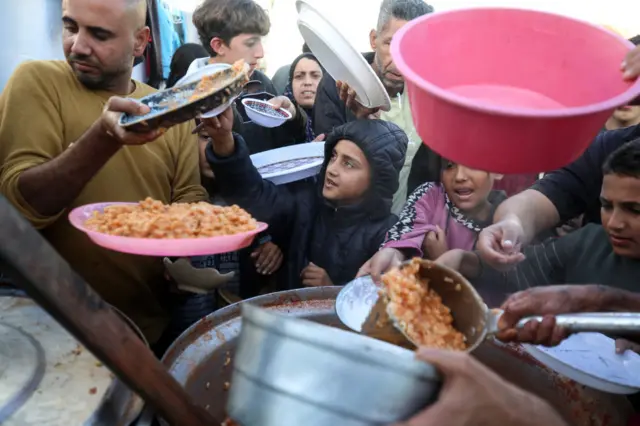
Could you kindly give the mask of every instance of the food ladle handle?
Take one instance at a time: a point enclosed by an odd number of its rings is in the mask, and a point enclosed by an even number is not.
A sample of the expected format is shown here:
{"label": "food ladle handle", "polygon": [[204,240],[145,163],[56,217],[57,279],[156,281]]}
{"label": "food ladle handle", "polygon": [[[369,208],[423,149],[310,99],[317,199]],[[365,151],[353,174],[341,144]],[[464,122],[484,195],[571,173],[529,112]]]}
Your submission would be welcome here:
{"label": "food ladle handle", "polygon": [[[566,314],[556,315],[556,325],[563,327],[572,333],[585,332],[597,332],[613,334],[640,334],[640,313],[631,313],[609,312],[607,313],[586,313]],[[504,311],[499,310],[491,310],[489,315],[488,328],[488,334],[496,334],[498,331],[498,321]],[[532,316],[521,319],[516,326],[518,328],[523,328],[526,323],[532,320],[542,321],[543,316]]]}

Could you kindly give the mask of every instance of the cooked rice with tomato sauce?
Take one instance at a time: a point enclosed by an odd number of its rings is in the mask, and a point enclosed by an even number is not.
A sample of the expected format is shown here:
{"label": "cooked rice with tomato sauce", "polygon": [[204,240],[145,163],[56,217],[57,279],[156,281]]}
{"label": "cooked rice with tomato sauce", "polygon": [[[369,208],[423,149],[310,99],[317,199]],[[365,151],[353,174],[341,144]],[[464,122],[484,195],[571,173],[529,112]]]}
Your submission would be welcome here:
{"label": "cooked rice with tomato sauce", "polygon": [[441,298],[434,290],[429,288],[428,281],[419,276],[420,259],[414,259],[410,264],[400,269],[396,268],[383,275],[382,279],[384,286],[381,292],[387,303],[387,311],[393,316],[404,333],[415,345],[435,348],[461,351],[466,349],[465,336],[453,327],[453,319],[450,309],[444,305]]}
{"label": "cooked rice with tomato sauce", "polygon": [[148,198],[138,204],[122,205],[114,205],[105,208],[103,213],[95,211],[93,216],[84,223],[87,228],[105,234],[127,237],[161,239],[202,238],[231,235],[251,231],[257,228],[257,223],[248,212],[236,205],[226,207],[216,206],[206,202],[190,203],[177,203],[166,205],[159,201]]}
{"label": "cooked rice with tomato sauce", "polygon": [[226,69],[212,74],[203,76],[193,92],[189,100],[191,102],[206,97],[229,84],[231,79],[235,76],[244,71],[245,64],[245,60],[238,60],[232,65],[230,74]]}

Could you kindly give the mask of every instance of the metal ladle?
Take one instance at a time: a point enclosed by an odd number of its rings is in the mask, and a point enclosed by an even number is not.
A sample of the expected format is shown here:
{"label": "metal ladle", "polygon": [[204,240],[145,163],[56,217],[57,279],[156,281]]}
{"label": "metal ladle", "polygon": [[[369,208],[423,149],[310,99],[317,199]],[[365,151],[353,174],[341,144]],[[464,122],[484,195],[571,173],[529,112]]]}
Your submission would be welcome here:
{"label": "metal ladle", "polygon": [[[420,260],[420,276],[429,280],[429,287],[435,290],[452,313],[455,327],[466,337],[467,351],[473,351],[488,337],[498,333],[498,323],[503,311],[496,309],[489,309],[475,289],[461,274],[447,267],[428,260]],[[397,325],[397,320],[389,316],[386,304],[378,295],[379,288],[370,277],[363,277],[355,280],[345,286],[336,299],[336,312],[341,321],[348,327],[358,332],[405,347],[415,348],[417,345],[408,338]],[[563,327],[572,333],[581,332],[597,332],[613,334],[627,334],[640,333],[640,313],[585,313],[556,315],[556,324]],[[529,320],[542,320],[540,316],[523,318],[515,327],[522,328]],[[407,267],[410,262],[405,262],[400,268]]]}

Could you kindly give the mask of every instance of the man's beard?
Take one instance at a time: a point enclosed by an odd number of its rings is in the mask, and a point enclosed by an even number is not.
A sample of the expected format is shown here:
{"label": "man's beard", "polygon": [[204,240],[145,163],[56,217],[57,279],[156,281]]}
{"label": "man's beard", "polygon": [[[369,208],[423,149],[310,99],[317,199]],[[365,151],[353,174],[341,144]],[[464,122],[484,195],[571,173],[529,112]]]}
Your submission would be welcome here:
{"label": "man's beard", "polygon": [[118,79],[120,77],[129,70],[127,69],[123,69],[111,71],[106,71],[96,66],[95,68],[98,72],[94,74],[85,73],[78,70],[73,65],[74,61],[83,62],[93,66],[92,62],[84,58],[75,56],[69,56],[68,61],[78,81],[89,90],[110,90],[115,86]]}
{"label": "man's beard", "polygon": [[401,93],[404,89],[404,81],[399,81],[391,80],[385,77],[385,73],[383,67],[378,58],[376,54],[375,59],[376,67],[373,67],[386,90],[391,93]]}

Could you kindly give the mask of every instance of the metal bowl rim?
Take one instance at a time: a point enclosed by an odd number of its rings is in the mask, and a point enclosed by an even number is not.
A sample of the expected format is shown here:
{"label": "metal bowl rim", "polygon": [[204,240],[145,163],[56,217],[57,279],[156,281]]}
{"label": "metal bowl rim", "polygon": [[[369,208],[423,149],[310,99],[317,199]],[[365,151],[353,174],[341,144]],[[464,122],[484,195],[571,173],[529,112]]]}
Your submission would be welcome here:
{"label": "metal bowl rim", "polygon": [[249,304],[242,305],[242,322],[248,321],[270,333],[277,333],[284,337],[306,342],[345,356],[349,361],[360,360],[367,363],[374,364],[429,381],[439,381],[440,377],[435,368],[429,364],[416,359],[415,352],[372,338],[299,318],[293,318]]}

